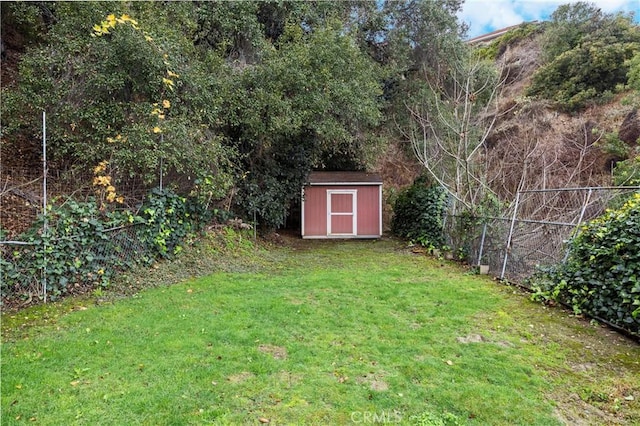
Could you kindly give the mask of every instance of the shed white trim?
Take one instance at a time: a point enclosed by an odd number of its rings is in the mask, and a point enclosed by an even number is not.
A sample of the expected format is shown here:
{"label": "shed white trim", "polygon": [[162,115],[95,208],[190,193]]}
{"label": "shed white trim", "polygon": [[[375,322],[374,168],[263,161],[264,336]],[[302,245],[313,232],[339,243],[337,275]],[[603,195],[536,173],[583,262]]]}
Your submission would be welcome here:
{"label": "shed white trim", "polygon": [[[342,236],[353,236],[357,235],[357,189],[349,190],[344,189],[342,190],[327,190],[327,236],[339,237]],[[339,212],[332,211],[332,195],[351,195],[351,204],[352,206],[351,211]],[[349,233],[344,232],[338,233],[332,231],[332,220],[334,216],[351,216],[352,220],[351,232]]]}

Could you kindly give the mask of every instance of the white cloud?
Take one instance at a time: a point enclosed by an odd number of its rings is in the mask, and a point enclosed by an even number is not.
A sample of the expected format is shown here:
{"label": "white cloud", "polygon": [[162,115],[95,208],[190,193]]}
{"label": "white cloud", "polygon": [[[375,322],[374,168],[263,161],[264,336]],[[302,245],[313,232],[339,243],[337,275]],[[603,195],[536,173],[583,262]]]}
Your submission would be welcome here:
{"label": "white cloud", "polygon": [[[574,3],[580,0],[466,0],[461,11],[458,15],[459,19],[470,26],[468,36],[472,37],[513,25],[517,25],[523,22],[538,20],[546,20],[557,7],[563,4]],[[588,3],[594,3],[606,13],[623,12],[635,12],[636,21],[640,20],[640,0],[592,0]]]}

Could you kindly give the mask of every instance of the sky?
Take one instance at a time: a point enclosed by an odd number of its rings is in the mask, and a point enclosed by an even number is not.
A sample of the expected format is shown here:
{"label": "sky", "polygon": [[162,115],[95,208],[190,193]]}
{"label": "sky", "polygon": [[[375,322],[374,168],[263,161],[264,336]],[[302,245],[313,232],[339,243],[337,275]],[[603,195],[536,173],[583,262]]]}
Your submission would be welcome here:
{"label": "sky", "polygon": [[[541,21],[550,19],[550,15],[556,10],[559,5],[576,2],[579,0],[465,0],[462,11],[458,15],[459,19],[469,25],[468,37],[471,38],[513,25],[535,20]],[[640,22],[640,0],[590,0],[589,3],[596,4],[604,13],[628,12],[635,11],[635,22]]]}

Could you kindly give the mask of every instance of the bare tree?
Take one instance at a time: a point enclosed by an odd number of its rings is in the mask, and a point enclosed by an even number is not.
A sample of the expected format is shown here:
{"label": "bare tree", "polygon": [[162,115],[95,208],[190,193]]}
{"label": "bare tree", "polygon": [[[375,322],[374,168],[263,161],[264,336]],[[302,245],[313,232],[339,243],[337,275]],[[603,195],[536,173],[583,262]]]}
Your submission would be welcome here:
{"label": "bare tree", "polygon": [[411,142],[415,155],[434,180],[462,205],[463,209],[475,211],[485,197],[490,194],[495,195],[487,183],[485,165],[481,155],[486,148],[486,142],[499,116],[497,102],[507,76],[502,74],[492,63],[473,58],[465,51],[453,57],[448,63],[435,70],[424,70],[423,86],[416,96],[405,102],[411,117],[409,130],[404,132]]}

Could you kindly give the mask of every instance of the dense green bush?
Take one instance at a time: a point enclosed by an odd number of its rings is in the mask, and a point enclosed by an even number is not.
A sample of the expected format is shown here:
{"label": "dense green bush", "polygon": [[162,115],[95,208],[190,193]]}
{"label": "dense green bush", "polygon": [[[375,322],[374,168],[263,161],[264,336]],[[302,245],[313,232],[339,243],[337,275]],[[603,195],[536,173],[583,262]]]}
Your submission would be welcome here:
{"label": "dense green bush", "polygon": [[623,87],[632,76],[628,74],[632,66],[630,59],[640,53],[640,28],[634,23],[631,15],[617,14],[603,14],[597,7],[581,2],[573,4],[560,6],[552,16],[552,20],[545,33],[542,54],[544,63],[534,75],[532,83],[526,94],[554,101],[559,109],[567,111],[577,111],[592,102],[606,102],[618,88]]}
{"label": "dense green bush", "polygon": [[554,300],[569,304],[576,313],[583,313],[600,318],[637,334],[640,332],[640,192],[636,194],[618,210],[609,210],[601,217],[583,226],[570,244],[569,256],[566,262],[550,271],[546,277],[534,285],[535,297],[541,300]]}
{"label": "dense green bush", "polygon": [[95,200],[80,202],[71,199],[49,206],[46,217],[41,215],[29,231],[17,238],[29,244],[25,246],[4,246],[0,257],[2,298],[8,297],[13,299],[38,297],[42,289],[43,271],[46,271],[47,292],[51,299],[82,289],[107,286],[115,273],[137,264],[152,263],[155,259],[169,257],[181,251],[181,244],[192,233],[198,230],[199,225],[209,217],[198,205],[170,191],[154,189],[141,209],[140,214],[133,214],[127,211],[105,211],[104,206]]}
{"label": "dense green bush", "polygon": [[441,187],[430,184],[428,178],[423,176],[416,179],[412,185],[399,194],[394,206],[394,215],[392,221],[392,232],[396,235],[410,240],[427,247],[439,248],[444,245],[443,222],[446,204],[446,193]]}

